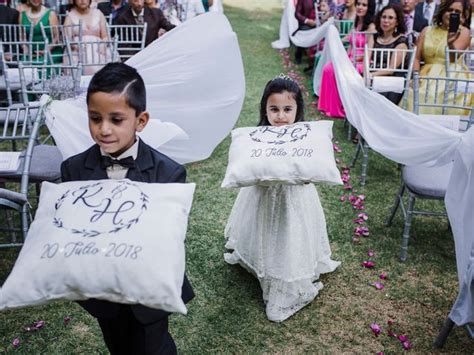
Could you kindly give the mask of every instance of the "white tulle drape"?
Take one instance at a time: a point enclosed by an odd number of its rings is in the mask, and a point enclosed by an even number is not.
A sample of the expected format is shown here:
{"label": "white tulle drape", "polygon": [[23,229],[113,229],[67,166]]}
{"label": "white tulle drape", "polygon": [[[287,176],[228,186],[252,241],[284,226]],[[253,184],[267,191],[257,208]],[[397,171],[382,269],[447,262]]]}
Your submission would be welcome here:
{"label": "white tulle drape", "polygon": [[330,23],[314,30],[314,39],[301,46],[309,46],[325,37],[325,45],[322,55],[323,64],[329,60],[333,63],[339,92],[349,122],[354,126],[374,150],[394,161],[407,165],[440,166],[454,160],[454,165],[447,191],[445,201],[455,240],[456,255],[460,293],[449,317],[458,325],[474,322],[474,296],[473,292],[474,260],[474,127],[463,133],[453,131],[400,108],[378,94],[366,88],[362,78],[357,72],[348,57],[340,39],[337,29]]}
{"label": "white tulle drape", "polygon": [[[207,158],[221,140],[225,138],[233,127],[240,113],[245,92],[245,81],[241,56],[237,38],[225,16],[215,12],[198,16],[184,23],[157,40],[126,62],[136,68],[144,79],[147,91],[147,106],[151,119],[142,136],[145,142],[181,163],[193,162]],[[84,97],[72,100],[54,101],[46,109],[47,124],[64,158],[82,152],[92,144],[88,131],[86,106]]]}
{"label": "white tulle drape", "polygon": [[441,166],[453,160],[454,164],[445,198],[445,203],[454,236],[459,284],[459,294],[449,316],[458,326],[474,321],[474,161],[474,127],[463,133],[453,131],[400,108],[378,94],[365,88],[362,77],[356,71],[348,57],[340,39],[338,31],[333,25],[333,19],[329,19],[323,26],[309,31],[299,31],[293,36],[289,36],[297,29],[297,22],[294,16],[294,6],[292,0],[288,0],[282,18],[280,28],[280,39],[272,43],[273,47],[279,49],[289,47],[289,40],[299,47],[311,47],[325,37],[325,45],[313,77],[313,85],[315,93],[319,93],[322,69],[329,60],[333,63],[339,92],[348,120],[359,132],[369,144],[371,148],[392,160],[407,165]]}
{"label": "white tulle drape", "polygon": [[212,7],[211,5],[209,11],[212,12],[224,13],[223,5],[222,0],[214,0],[213,3]]}

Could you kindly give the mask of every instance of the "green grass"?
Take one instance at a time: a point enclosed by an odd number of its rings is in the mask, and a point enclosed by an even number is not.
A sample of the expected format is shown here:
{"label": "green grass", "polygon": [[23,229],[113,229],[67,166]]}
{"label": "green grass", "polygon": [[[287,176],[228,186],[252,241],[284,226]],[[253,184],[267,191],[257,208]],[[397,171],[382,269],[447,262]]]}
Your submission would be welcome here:
{"label": "green grass", "polygon": [[[227,137],[208,160],[188,165],[188,180],[197,184],[187,237],[187,274],[198,296],[190,303],[188,316],[172,316],[170,328],[180,351],[186,353],[232,352],[239,353],[309,353],[402,353],[403,349],[398,341],[386,336],[386,320],[394,319],[394,332],[408,335],[415,353],[431,353],[431,344],[457,295],[457,279],[453,241],[446,220],[419,218],[414,220],[407,263],[398,263],[402,227],[400,213],[390,229],[383,225],[398,187],[399,175],[396,165],[371,151],[368,184],[364,189],[357,184],[358,166],[351,174],[355,191],[366,195],[366,211],[369,216],[370,237],[362,239],[359,245],[351,243],[354,212],[348,203],[340,203],[339,196],[343,193],[340,187],[318,186],[327,221],[334,259],[343,262],[337,272],[321,277],[325,287],[311,304],[283,323],[272,323],[267,320],[258,281],[240,267],[227,265],[224,261],[224,228],[237,192],[219,188],[225,172],[230,141]],[[106,353],[99,329],[94,319],[73,302],[57,302],[47,306],[0,312],[0,352],[29,354]],[[257,123],[259,101],[265,82],[284,70],[280,55],[269,46],[277,38],[281,11],[279,0],[240,1],[230,0],[226,2],[226,14],[238,36],[244,62],[246,79],[246,97],[238,126],[253,126]],[[451,353],[474,353],[473,345],[462,328],[455,328],[443,351]],[[336,155],[347,165],[356,147],[345,139],[345,130],[341,121],[336,121],[334,134],[344,152]],[[7,276],[15,260],[16,251],[1,251],[0,280]],[[367,271],[360,266],[369,248],[376,251],[376,269]],[[376,281],[380,271],[390,274],[383,291],[378,291],[368,285]],[[46,320],[45,328],[33,333],[24,332],[24,327],[39,319]],[[372,321],[383,326],[384,334],[375,338],[368,327]],[[22,344],[14,350],[10,342],[18,336]],[[63,321],[65,315],[73,318],[67,326]],[[304,83],[310,89],[310,81],[307,77]]]}

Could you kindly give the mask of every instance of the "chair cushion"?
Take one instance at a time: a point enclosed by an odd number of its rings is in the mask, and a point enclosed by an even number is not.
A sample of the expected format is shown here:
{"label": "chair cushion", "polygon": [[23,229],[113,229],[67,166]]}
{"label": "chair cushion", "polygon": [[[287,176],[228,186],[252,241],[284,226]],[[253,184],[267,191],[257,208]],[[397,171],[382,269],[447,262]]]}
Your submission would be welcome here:
{"label": "chair cushion", "polygon": [[[31,182],[49,181],[52,182],[59,180],[61,175],[60,170],[60,166],[62,162],[62,156],[59,150],[56,146],[48,145],[37,145],[34,149],[29,174]],[[20,166],[16,172],[12,173],[6,173],[4,174],[0,173],[0,176],[8,180],[20,180],[23,169],[23,164],[20,164]]]}
{"label": "chair cushion", "polygon": [[405,166],[403,167],[402,174],[404,182],[411,191],[419,195],[427,197],[444,198],[452,169],[454,163],[450,163],[440,167]]}

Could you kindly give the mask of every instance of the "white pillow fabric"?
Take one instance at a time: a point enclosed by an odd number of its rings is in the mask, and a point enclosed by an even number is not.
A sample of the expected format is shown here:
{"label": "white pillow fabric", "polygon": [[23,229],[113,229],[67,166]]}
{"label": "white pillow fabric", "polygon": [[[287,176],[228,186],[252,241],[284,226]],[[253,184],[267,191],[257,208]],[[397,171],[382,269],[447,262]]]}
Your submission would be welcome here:
{"label": "white pillow fabric", "polygon": [[239,128],[232,131],[232,143],[229,150],[229,161],[222,187],[226,188],[256,185],[287,184],[301,184],[307,182],[322,182],[332,184],[342,184],[341,178],[335,162],[332,140],[332,131],[333,121],[317,121],[315,122],[301,122],[291,125],[279,126],[267,126]]}
{"label": "white pillow fabric", "polygon": [[189,211],[191,207],[195,184],[153,184],[136,182],[128,180],[101,180],[68,182],[60,184],[43,183],[38,209],[27,238],[13,269],[0,291],[0,309],[5,309],[42,304],[59,299],[81,300],[93,298],[128,304],[139,303],[148,307],[186,314],[187,310],[181,298],[181,291],[185,269],[185,249],[184,245]]}

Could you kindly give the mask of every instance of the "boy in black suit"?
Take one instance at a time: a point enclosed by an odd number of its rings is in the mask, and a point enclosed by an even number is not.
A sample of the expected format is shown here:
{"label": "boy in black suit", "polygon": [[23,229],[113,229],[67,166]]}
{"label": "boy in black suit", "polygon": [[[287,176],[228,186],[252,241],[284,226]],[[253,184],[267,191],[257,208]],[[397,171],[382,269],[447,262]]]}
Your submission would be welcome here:
{"label": "boy in black suit", "polygon": [[[121,179],[126,178],[136,181],[155,183],[185,182],[186,172],[183,166],[155,150],[139,139],[136,134],[144,129],[149,119],[149,115],[146,111],[146,94],[143,80],[136,70],[123,63],[109,63],[93,76],[88,88],[87,99],[90,133],[96,144],[87,150],[64,161],[61,167],[62,181],[113,179]],[[168,330],[168,317],[169,313],[139,305],[126,305],[101,300],[91,299],[79,303],[92,315],[97,318],[107,346],[111,354],[176,354],[176,346]],[[189,302],[195,295],[185,275],[182,290],[182,298],[185,303]]]}

